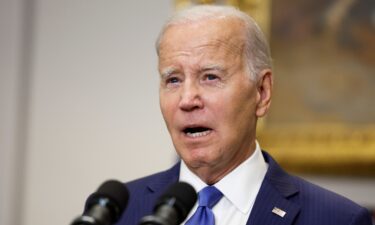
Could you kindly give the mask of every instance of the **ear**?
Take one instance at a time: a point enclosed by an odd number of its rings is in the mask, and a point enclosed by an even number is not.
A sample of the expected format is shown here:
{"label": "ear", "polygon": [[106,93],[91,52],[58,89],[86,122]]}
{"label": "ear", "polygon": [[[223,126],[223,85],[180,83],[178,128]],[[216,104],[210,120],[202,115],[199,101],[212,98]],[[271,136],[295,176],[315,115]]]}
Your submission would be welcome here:
{"label": "ear", "polygon": [[258,118],[261,117],[265,116],[270,106],[271,102],[272,89],[273,85],[273,80],[272,71],[269,69],[264,69],[266,70],[262,70],[259,76],[257,83],[257,92],[258,98],[257,105],[256,114]]}

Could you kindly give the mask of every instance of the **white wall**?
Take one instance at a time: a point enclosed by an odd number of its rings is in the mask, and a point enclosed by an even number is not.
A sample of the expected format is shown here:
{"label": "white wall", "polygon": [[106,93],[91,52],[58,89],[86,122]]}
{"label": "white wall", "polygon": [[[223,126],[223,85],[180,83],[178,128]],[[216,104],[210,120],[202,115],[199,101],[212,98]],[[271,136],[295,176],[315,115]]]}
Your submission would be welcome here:
{"label": "white wall", "polygon": [[27,82],[23,68],[27,64],[25,60],[26,52],[24,45],[25,26],[24,21],[26,14],[23,0],[2,0],[0,3],[0,225],[13,225],[20,224],[18,212],[21,213],[22,203],[21,205],[22,195],[22,178],[24,157],[25,137],[25,127],[26,123],[25,119],[26,97],[26,92],[25,85]]}
{"label": "white wall", "polygon": [[127,1],[77,0],[52,1],[48,0],[38,0],[36,4],[34,20],[34,43],[30,111],[28,139],[28,152],[26,172],[25,207],[24,225],[48,225],[53,220],[60,224],[66,224],[82,210],[85,198],[105,180],[111,178],[127,181],[168,167],[173,163],[174,155],[158,106],[158,77],[154,41],[163,22],[171,13],[170,0],[157,1],[139,0]]}
{"label": "white wall", "polygon": [[[158,78],[154,42],[163,22],[172,12],[172,0],[128,0],[124,1],[84,0],[2,0],[0,4],[0,184],[0,225],[32,225],[67,224],[82,211],[85,198],[106,179],[113,178],[126,181],[167,168],[175,161],[173,149],[159,111],[158,100]],[[374,179],[361,180],[350,178],[343,179],[311,177],[311,179],[328,188],[339,192],[363,204],[375,205],[367,196],[375,196]]]}
{"label": "white wall", "polygon": [[[162,24],[172,11],[171,0],[150,1],[146,0],[120,1],[86,0],[16,0],[1,1],[1,35],[6,34],[1,40],[1,106],[1,162],[1,203],[0,213],[1,225],[32,225],[67,224],[82,211],[85,198],[98,187],[101,182],[110,178],[126,181],[167,168],[174,162],[175,156],[158,107],[158,77],[154,47],[154,42]],[[26,129],[23,133],[19,131],[18,127]],[[28,108],[19,107],[20,103]]]}

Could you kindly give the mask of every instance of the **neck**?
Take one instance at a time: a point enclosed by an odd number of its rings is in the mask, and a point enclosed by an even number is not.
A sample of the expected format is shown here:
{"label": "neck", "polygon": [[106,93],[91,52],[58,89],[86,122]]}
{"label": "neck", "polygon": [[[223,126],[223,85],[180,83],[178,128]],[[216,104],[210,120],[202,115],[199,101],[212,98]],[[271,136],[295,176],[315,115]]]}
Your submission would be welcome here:
{"label": "neck", "polygon": [[211,165],[211,164],[195,168],[191,168],[191,167],[187,165],[190,170],[194,173],[204,182],[208,185],[212,185],[218,182],[228,174],[231,172],[251,156],[254,152],[256,148],[255,140],[248,149],[247,151],[240,152],[240,153],[234,156],[232,160],[231,160],[227,163],[223,165],[219,164],[215,165]]}

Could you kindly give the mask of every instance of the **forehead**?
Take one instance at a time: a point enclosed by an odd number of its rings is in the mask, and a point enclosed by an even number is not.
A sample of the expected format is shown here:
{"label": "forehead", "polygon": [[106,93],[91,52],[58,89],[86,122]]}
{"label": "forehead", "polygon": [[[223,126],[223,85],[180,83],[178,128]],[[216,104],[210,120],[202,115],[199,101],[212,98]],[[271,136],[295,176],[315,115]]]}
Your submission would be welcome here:
{"label": "forehead", "polygon": [[200,21],[190,22],[172,25],[166,29],[160,43],[159,54],[160,61],[176,53],[191,52],[195,52],[202,50],[220,52],[226,54],[234,53],[235,54],[242,53],[245,45],[245,35],[243,23],[241,20],[234,18],[222,18],[216,19],[207,19]]}

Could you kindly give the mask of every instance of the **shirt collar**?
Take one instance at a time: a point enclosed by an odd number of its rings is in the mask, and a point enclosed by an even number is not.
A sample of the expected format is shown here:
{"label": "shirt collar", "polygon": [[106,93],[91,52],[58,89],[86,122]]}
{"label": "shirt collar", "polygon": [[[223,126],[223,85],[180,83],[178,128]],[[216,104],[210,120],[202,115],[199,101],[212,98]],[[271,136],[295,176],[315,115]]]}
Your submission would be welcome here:
{"label": "shirt collar", "polygon": [[[243,213],[247,213],[251,208],[254,202],[268,168],[268,165],[263,158],[260,147],[256,140],[256,148],[252,155],[237,167],[218,182],[214,186],[219,189],[230,202]],[[189,170],[185,163],[181,160],[180,177],[180,181],[184,181],[190,183],[195,189],[198,192],[206,186],[207,186],[199,177]]]}

